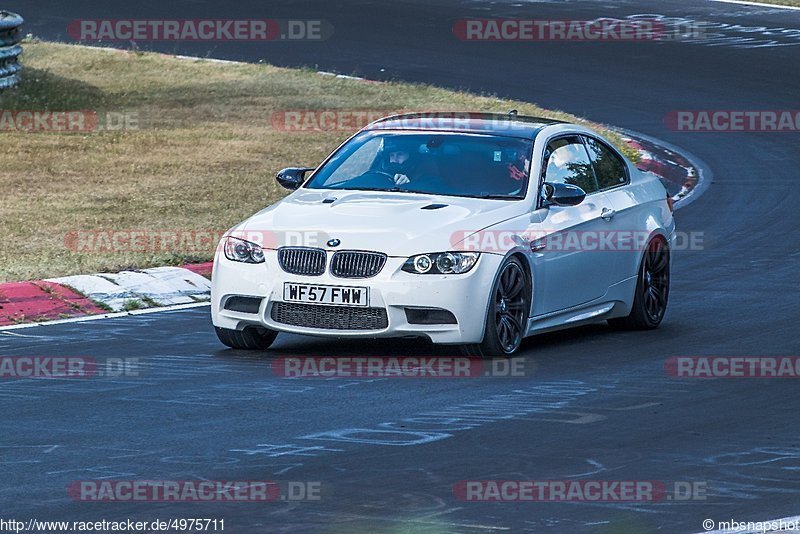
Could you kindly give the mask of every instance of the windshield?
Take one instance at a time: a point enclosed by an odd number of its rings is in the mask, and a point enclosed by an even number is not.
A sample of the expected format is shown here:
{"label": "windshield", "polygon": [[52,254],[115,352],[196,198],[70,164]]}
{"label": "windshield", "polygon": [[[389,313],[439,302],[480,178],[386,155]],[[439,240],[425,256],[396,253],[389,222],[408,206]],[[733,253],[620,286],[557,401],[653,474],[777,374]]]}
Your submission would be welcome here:
{"label": "windshield", "polygon": [[358,135],[338,150],[316,173],[306,187],[313,189],[333,189],[397,191],[471,197],[520,199],[525,197],[530,170],[532,141],[527,139],[479,134],[441,133],[405,133],[368,131]]}

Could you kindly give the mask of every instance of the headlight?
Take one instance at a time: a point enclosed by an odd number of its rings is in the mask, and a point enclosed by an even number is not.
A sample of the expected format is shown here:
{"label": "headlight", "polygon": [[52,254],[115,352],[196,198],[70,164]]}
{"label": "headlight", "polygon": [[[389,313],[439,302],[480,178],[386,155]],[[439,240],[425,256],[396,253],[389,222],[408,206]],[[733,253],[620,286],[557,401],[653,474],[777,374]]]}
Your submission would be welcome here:
{"label": "headlight", "polygon": [[418,274],[460,274],[465,273],[471,270],[477,262],[480,254],[473,252],[442,252],[417,255],[410,258],[405,262],[402,268],[403,271]]}
{"label": "headlight", "polygon": [[263,251],[261,247],[253,243],[234,237],[229,236],[225,238],[224,249],[224,253],[226,258],[232,261],[256,264],[265,262]]}

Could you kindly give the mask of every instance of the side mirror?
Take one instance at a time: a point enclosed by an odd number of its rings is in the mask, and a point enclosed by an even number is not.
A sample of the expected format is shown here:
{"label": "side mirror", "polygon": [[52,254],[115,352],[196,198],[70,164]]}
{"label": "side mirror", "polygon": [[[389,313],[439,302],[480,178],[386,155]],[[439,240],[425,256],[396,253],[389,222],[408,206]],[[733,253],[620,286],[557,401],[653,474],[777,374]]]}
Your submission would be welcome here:
{"label": "side mirror", "polygon": [[276,181],[283,187],[290,190],[296,190],[302,185],[305,180],[305,173],[315,169],[311,168],[299,168],[292,167],[283,169],[276,174]]}
{"label": "side mirror", "polygon": [[552,205],[563,206],[575,206],[581,203],[586,198],[586,193],[579,187],[574,185],[562,183],[545,182],[542,187],[541,194],[544,206]]}

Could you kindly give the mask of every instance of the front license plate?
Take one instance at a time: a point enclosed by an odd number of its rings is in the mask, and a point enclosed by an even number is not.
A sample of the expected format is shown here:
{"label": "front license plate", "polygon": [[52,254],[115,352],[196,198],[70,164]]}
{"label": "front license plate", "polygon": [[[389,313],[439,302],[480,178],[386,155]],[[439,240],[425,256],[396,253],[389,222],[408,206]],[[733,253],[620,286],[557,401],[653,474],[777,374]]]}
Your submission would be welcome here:
{"label": "front license plate", "polygon": [[349,287],[285,283],[283,299],[286,302],[297,302],[319,304],[351,306],[368,306],[368,288],[364,287]]}

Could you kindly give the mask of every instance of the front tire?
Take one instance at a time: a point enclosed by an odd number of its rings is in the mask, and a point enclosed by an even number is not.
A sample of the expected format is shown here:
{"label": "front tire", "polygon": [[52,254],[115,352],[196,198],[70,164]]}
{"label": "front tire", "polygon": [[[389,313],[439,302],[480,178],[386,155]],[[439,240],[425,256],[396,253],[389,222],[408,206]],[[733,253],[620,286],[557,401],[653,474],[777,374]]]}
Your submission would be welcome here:
{"label": "front tire", "polygon": [[518,350],[525,335],[531,296],[530,285],[524,269],[519,259],[512,257],[505,261],[499,271],[490,294],[483,339],[481,343],[462,346],[462,352],[469,357],[493,358],[498,357],[510,357]]}
{"label": "front tire", "polygon": [[255,326],[249,326],[241,331],[215,327],[215,331],[218,338],[223,344],[231,348],[249,350],[261,350],[269,348],[277,337],[278,332],[261,327]]}
{"label": "front tire", "polygon": [[649,243],[641,263],[631,312],[627,317],[611,319],[607,322],[612,326],[619,329],[648,330],[657,328],[662,321],[667,307],[670,285],[670,253],[668,245],[663,238],[657,237]]}

